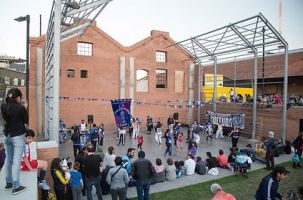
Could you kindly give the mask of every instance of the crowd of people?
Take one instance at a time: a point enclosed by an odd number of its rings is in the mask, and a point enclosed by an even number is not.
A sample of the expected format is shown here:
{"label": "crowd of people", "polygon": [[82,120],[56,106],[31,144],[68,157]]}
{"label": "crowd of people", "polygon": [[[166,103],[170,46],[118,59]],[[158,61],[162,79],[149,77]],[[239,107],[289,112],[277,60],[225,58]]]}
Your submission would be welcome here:
{"label": "crowd of people", "polygon": [[[291,145],[284,145],[281,140],[276,140],[272,131],[268,132],[268,138],[256,149],[252,148],[251,144],[247,144],[246,148],[241,149],[237,146],[240,135],[240,130],[236,126],[228,133],[224,135],[224,127],[220,124],[215,125],[208,123],[201,125],[196,122],[189,126],[185,135],[180,123],[170,115],[167,121],[167,130],[160,121],[154,123],[151,116],[147,116],[147,134],[155,134],[155,145],[162,146],[162,139],[164,139],[166,148],[164,152],[164,159],[160,157],[153,162],[146,158],[143,144],[144,140],[142,128],[142,121],[137,117],[132,119],[132,125],[129,130],[130,140],[137,140],[137,148],[129,147],[125,155],[115,155],[115,146],[109,146],[104,156],[102,150],[104,142],[104,124],[98,126],[94,123],[89,130],[83,119],[74,129],[72,136],[73,146],[74,162],[70,162],[69,158],[54,158],[50,165],[50,173],[54,183],[52,187],[55,192],[57,199],[81,199],[84,195],[89,200],[93,199],[92,188],[96,187],[96,193],[99,200],[106,191],[110,192],[112,199],[127,199],[127,187],[136,186],[139,200],[149,198],[150,185],[166,181],[173,181],[184,176],[190,176],[194,174],[215,176],[219,174],[218,168],[222,168],[238,175],[245,173],[250,169],[252,162],[259,160],[265,153],[266,168],[273,171],[262,180],[254,199],[262,199],[266,193],[266,187],[272,180],[278,182],[284,179],[288,173],[286,169],[275,165],[274,158],[279,153],[291,153]],[[28,114],[26,108],[26,103],[22,103],[22,92],[15,88],[8,91],[6,101],[1,107],[1,112],[5,122],[4,126],[6,157],[6,190],[12,189],[12,194],[17,194],[26,190],[26,186],[19,184],[20,170],[31,170],[40,169],[38,184],[41,189],[46,190],[51,189],[45,180],[46,172],[48,165],[46,161],[32,159],[29,146],[35,136],[34,132],[28,129]],[[214,156],[210,151],[205,152],[205,160],[197,153],[202,134],[205,134],[206,142],[210,142],[214,139],[224,139],[230,136],[232,141],[228,156],[221,148]],[[293,168],[301,167],[301,159],[303,147],[303,133],[293,141],[294,152]],[[219,184],[211,186],[211,190],[214,194],[213,200],[218,199],[220,195],[226,196],[226,199],[234,199],[233,195],[224,192]],[[119,126],[117,133],[117,149],[120,144],[125,145],[125,141],[127,130]],[[186,144],[187,148],[185,160],[174,160],[173,149],[182,149]],[[281,197],[276,191],[271,194],[277,198]],[[271,185],[272,190],[277,191],[278,185]],[[138,159],[133,160],[137,150]]]}
{"label": "crowd of people", "polygon": [[[265,94],[257,97],[257,104],[259,108],[266,109],[272,109],[273,104],[274,105],[282,105],[283,103],[283,96],[282,96],[277,93],[275,94]],[[248,106],[252,104],[253,104],[253,97],[249,94],[245,94],[244,97],[240,94],[236,94],[236,90],[230,89],[229,94],[230,97],[229,102],[234,103],[242,103],[243,106]],[[287,99],[287,108],[289,108],[292,106],[303,106],[303,96],[298,94],[297,98],[295,95],[290,95]],[[226,97],[224,96],[220,96],[218,100],[220,102],[224,103],[228,101]]]}

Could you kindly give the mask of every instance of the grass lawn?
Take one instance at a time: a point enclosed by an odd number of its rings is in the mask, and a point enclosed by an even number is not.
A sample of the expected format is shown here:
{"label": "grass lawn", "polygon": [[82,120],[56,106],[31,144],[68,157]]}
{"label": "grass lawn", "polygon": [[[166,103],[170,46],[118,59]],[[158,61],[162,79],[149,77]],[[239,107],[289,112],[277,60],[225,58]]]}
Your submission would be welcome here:
{"label": "grass lawn", "polygon": [[[198,184],[185,187],[173,190],[158,193],[150,194],[150,199],[153,200],[206,200],[211,199],[210,185],[216,182],[220,184],[226,192],[233,194],[237,200],[252,200],[253,197],[262,178],[270,172],[270,171],[263,169],[251,171],[248,172],[248,178],[243,176],[231,176]],[[286,179],[280,182],[280,186],[279,191],[282,195],[285,194],[288,189],[293,189],[291,190],[296,191],[298,186],[303,184],[303,168],[295,169],[292,168],[291,161],[283,164],[290,173]],[[136,197],[132,199],[137,199]]]}

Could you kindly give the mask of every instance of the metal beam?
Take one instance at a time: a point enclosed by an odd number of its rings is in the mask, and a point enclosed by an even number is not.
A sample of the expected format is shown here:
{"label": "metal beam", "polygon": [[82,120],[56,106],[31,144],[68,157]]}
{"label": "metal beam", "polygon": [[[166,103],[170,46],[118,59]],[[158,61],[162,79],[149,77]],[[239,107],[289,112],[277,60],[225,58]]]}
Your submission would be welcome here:
{"label": "metal beam", "polygon": [[113,0],[101,0],[97,1],[81,6],[81,4],[79,9],[72,9],[71,11],[67,11],[66,16],[67,17],[72,17],[72,16],[87,10],[95,7],[99,7],[101,5],[109,2]]}
{"label": "metal beam", "polygon": [[253,121],[252,134],[251,139],[255,139],[256,133],[256,124],[257,106],[257,63],[258,53],[257,49],[243,36],[233,25],[230,27],[252,50],[254,53],[254,89],[253,106]]}

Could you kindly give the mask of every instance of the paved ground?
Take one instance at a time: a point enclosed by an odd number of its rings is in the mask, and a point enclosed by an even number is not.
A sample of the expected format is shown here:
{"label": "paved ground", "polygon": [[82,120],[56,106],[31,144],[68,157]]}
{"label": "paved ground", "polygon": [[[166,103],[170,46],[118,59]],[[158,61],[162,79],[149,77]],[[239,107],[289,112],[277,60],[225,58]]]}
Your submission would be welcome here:
{"label": "paved ground", "polygon": [[[201,175],[195,174],[192,176],[185,176],[180,178],[175,181],[167,181],[162,183],[158,183],[151,186],[151,193],[159,192],[203,182],[210,180],[217,179],[223,177],[233,175],[227,170],[223,169],[219,169],[220,173],[218,176],[205,175]],[[231,138],[215,139],[211,142],[206,143],[204,135],[201,135],[201,142],[198,146],[198,156],[201,156],[204,161],[206,158],[206,152],[209,151],[216,156],[218,153],[219,149],[223,149],[226,154],[230,153],[228,152],[231,145]],[[169,158],[164,156],[165,144],[158,146],[154,138],[154,134],[147,134],[143,132],[144,139],[143,148],[146,154],[146,158],[151,160],[154,165],[156,158],[161,158],[163,163],[166,164],[166,159]],[[121,145],[117,147],[116,134],[111,132],[106,132],[104,145],[104,151],[106,151],[109,146],[114,146],[116,155],[123,156],[127,151],[128,147],[137,147],[137,140],[130,139],[127,135],[125,146]],[[172,157],[174,161],[177,160],[184,160],[187,152],[187,144],[183,143],[184,149],[177,149],[173,146],[173,153]],[[68,156],[72,157],[72,145],[70,141],[68,143],[60,145],[60,158]],[[245,138],[240,137],[239,144],[238,143],[239,148],[244,148],[250,142],[254,147],[255,141],[251,141]],[[291,160],[291,155],[283,155],[275,159],[277,163],[285,162]],[[128,189],[128,197],[133,197],[137,196],[135,187],[133,187]],[[266,166],[259,162],[254,162],[252,166],[252,170],[261,168]],[[110,195],[104,195],[104,200],[108,200],[111,199]],[[137,159],[137,150],[136,155],[134,159]]]}

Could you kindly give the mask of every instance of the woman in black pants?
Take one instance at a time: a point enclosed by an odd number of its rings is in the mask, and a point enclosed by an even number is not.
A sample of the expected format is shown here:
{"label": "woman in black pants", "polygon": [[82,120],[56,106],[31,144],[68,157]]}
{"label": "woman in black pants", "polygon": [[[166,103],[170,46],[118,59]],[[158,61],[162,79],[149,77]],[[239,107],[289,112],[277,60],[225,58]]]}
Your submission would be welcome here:
{"label": "woman in black pants", "polygon": [[234,130],[228,135],[232,137],[232,147],[237,147],[237,144],[239,139],[240,133],[238,128],[234,127]]}

